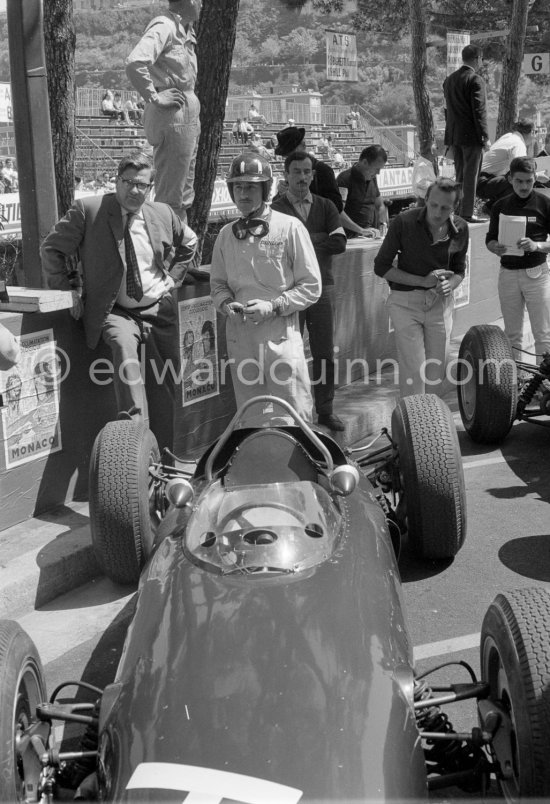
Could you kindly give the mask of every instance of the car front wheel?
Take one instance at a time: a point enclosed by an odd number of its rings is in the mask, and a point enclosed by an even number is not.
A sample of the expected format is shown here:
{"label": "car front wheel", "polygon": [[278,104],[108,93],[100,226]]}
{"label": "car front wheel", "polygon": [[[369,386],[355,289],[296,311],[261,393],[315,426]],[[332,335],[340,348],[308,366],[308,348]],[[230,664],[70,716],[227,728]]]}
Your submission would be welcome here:
{"label": "car front wheel", "polygon": [[90,515],[92,542],[100,565],[106,575],[116,583],[133,584],[138,582],[141,570],[150,554],[155,535],[154,528],[157,518],[156,509],[155,486],[149,475],[149,466],[160,462],[159,448],[153,433],[143,424],[128,420],[108,422],[98,435],[94,445],[90,464],[89,485]]}
{"label": "car front wheel", "polygon": [[490,685],[490,699],[503,708],[510,722],[502,723],[493,738],[493,754],[502,769],[499,784],[507,801],[514,802],[533,797],[547,801],[550,797],[550,597],[545,589],[533,588],[517,590],[498,595],[488,609],[482,625],[480,651],[482,680]]}
{"label": "car front wheel", "polygon": [[466,506],[464,476],[456,429],[448,406],[434,394],[408,396],[400,400],[392,415],[392,436],[397,445],[400,483],[406,515],[407,529],[411,545],[421,558],[439,560],[453,558],[459,551],[464,541],[466,532]]}
{"label": "car front wheel", "polygon": [[24,802],[37,799],[38,785],[41,769],[38,753],[24,734],[26,729],[36,721],[36,708],[39,703],[46,701],[45,685],[42,665],[35,645],[23,629],[15,621],[3,620],[0,624],[0,802]]}

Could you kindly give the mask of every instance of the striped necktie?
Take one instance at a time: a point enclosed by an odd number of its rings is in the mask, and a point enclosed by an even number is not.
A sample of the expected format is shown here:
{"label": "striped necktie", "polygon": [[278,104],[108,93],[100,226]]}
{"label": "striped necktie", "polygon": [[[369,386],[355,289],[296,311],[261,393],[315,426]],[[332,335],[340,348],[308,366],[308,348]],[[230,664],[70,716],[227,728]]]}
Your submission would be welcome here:
{"label": "striped necktie", "polygon": [[126,279],[126,292],[128,297],[140,301],[143,296],[143,291],[140,273],[136,254],[130,231],[131,222],[134,215],[129,212],[127,219],[124,235],[125,250],[127,274]]}

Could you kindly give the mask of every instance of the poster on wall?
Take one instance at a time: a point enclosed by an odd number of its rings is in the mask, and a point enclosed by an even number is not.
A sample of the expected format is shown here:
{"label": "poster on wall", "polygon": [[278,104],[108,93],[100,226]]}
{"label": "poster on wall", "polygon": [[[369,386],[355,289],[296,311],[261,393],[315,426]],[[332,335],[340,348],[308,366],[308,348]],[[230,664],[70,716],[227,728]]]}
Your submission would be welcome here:
{"label": "poster on wall", "polygon": [[59,425],[59,396],[60,364],[52,329],[22,335],[18,339],[21,349],[21,358],[17,365],[5,371],[0,371],[0,391],[2,402],[0,409],[5,460],[7,469],[41,458],[61,450],[61,437]]}
{"label": "poster on wall", "polygon": [[358,68],[356,38],[355,34],[351,34],[328,30],[326,30],[326,77],[328,81],[358,82]]}
{"label": "poster on wall", "polygon": [[186,406],[219,395],[218,342],[217,336],[216,310],[210,297],[200,297],[179,302],[178,308],[182,381],[182,405]]}
{"label": "poster on wall", "polygon": [[463,281],[454,291],[454,309],[468,305],[470,300],[470,276],[471,254],[471,239],[469,239],[468,248],[466,255],[465,273]]}

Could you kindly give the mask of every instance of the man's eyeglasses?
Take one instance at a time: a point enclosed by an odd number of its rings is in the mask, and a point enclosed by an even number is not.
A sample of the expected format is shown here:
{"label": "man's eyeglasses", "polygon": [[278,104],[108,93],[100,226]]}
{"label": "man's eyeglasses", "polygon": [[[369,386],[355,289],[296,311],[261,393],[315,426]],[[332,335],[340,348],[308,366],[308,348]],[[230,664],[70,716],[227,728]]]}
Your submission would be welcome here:
{"label": "man's eyeglasses", "polygon": [[244,240],[250,235],[259,238],[264,237],[269,231],[269,222],[261,218],[244,218],[233,223],[232,228],[233,233],[238,240]]}
{"label": "man's eyeglasses", "polygon": [[152,183],[146,183],[126,178],[119,176],[120,180],[127,185],[129,189],[136,188],[141,192],[145,192],[153,186]]}

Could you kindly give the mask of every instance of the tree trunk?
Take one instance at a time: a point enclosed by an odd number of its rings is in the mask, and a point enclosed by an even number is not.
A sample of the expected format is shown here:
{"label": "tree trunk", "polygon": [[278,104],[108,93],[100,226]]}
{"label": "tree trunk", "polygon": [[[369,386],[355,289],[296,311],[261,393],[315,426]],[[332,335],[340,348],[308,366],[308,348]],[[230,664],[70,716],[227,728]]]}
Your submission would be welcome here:
{"label": "tree trunk", "polygon": [[419,141],[421,152],[435,140],[434,122],[426,83],[427,65],[426,36],[426,21],[423,0],[408,0],[412,42],[411,46],[412,52],[412,78],[414,99],[416,112]]}
{"label": "tree trunk", "polygon": [[201,128],[195,174],[195,200],[189,215],[189,224],[199,236],[199,246],[196,262],[200,265],[200,257],[207,225],[217,168],[218,157],[222,140],[223,128],[232,58],[235,42],[238,12],[240,0],[205,0],[200,19],[197,44],[198,70],[196,91],[201,103]]}
{"label": "tree trunk", "polygon": [[75,92],[74,85],[76,37],[73,18],[73,0],[44,0],[44,29],[47,76],[58,208],[59,215],[64,215],[72,203],[74,196],[75,133]]}
{"label": "tree trunk", "polygon": [[499,107],[496,136],[497,138],[510,131],[511,126],[517,117],[518,107],[518,89],[524,48],[529,7],[529,0],[513,0],[510,30],[507,42],[506,53],[503,63],[503,67],[499,100]]}

